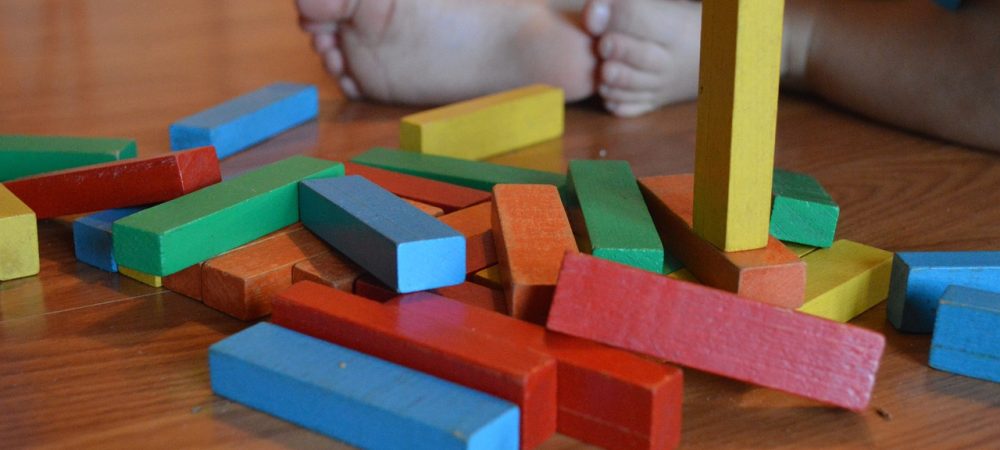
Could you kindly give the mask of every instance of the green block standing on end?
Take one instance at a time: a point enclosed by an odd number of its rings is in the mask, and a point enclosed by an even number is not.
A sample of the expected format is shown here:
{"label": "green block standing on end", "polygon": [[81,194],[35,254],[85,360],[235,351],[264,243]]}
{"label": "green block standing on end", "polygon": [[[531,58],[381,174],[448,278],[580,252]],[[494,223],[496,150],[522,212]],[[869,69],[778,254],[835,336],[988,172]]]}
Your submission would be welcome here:
{"label": "green block standing on end", "polygon": [[136,142],[130,139],[50,136],[0,135],[0,181],[6,181],[37,174],[137,157]]}
{"label": "green block standing on end", "polygon": [[809,175],[776,169],[773,180],[773,203],[769,231],[775,237],[781,240],[817,247],[828,248],[833,244],[839,213],[839,207],[815,178]]}
{"label": "green block standing on end", "polygon": [[344,167],[340,162],[297,156],[274,163],[118,220],[113,226],[113,244],[116,261],[121,265],[153,275],[166,276],[247,243],[299,220],[298,199],[298,182],[307,179],[335,177],[344,175]]}

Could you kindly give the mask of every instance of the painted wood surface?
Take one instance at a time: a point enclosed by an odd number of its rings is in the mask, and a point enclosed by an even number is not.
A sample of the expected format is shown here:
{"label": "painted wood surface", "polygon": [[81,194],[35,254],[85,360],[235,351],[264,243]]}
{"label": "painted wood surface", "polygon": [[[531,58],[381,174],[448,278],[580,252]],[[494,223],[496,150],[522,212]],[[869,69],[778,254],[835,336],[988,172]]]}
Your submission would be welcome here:
{"label": "painted wood surface", "polygon": [[142,210],[145,207],[132,207],[107,210],[79,218],[73,221],[74,252],[76,259],[80,261],[108,272],[118,272],[118,266],[114,259],[113,252],[112,229],[113,222]]}
{"label": "painted wood surface", "polygon": [[38,230],[35,213],[7,188],[0,184],[0,242],[0,281],[5,281],[37,274],[40,268]]}
{"label": "painted wood surface", "polygon": [[402,199],[407,203],[424,213],[432,217],[441,217],[444,213],[443,209],[432,205],[409,199]]}
{"label": "painted wood surface", "polygon": [[132,158],[136,158],[136,142],[131,139],[59,136],[25,135],[0,135],[0,181],[4,181],[66,169]]}
{"label": "painted wood surface", "polygon": [[494,289],[471,282],[466,282],[459,285],[449,287],[439,288],[431,292],[442,297],[457,301],[466,305],[501,314],[507,314],[506,302],[503,290],[499,289]]}
{"label": "painted wood surface", "polygon": [[840,212],[840,208],[816,179],[807,174],[775,169],[773,177],[772,206],[769,231],[772,236],[783,241],[792,242],[814,247],[828,248],[833,244]]}
{"label": "painted wood surface", "polygon": [[498,265],[494,265],[478,271],[474,274],[470,275],[469,279],[472,281],[485,286],[497,289],[502,289],[503,287],[502,276]]}
{"label": "painted wood surface", "polygon": [[492,202],[485,202],[441,216],[440,220],[466,237],[466,273],[470,274],[497,264],[496,250],[491,221],[492,207]]}
{"label": "painted wood surface", "polygon": [[798,310],[808,314],[840,322],[847,322],[886,299],[888,295],[893,253],[848,240],[838,240],[829,248],[816,250],[803,258],[807,266],[806,301]]}
{"label": "painted wood surface", "polygon": [[292,269],[292,283],[306,280],[336,288],[348,292],[352,292],[354,283],[364,272],[361,268],[334,250],[330,248],[328,252],[312,256],[305,260],[295,264]]}
{"label": "painted wood surface", "polygon": [[459,185],[364,165],[347,162],[345,166],[346,175],[359,175],[364,177],[383,188],[401,197],[418,201],[439,207],[448,212],[466,208],[489,200],[491,196],[488,192]]}
{"label": "painted wood surface", "polygon": [[122,275],[151,287],[158,288],[163,286],[163,277],[151,274],[149,274],[123,266],[118,265],[118,272]]}
{"label": "painted wood surface", "polygon": [[975,289],[959,286],[949,286],[941,297],[932,337],[929,361],[930,366],[940,370],[1000,383],[1000,292]]}

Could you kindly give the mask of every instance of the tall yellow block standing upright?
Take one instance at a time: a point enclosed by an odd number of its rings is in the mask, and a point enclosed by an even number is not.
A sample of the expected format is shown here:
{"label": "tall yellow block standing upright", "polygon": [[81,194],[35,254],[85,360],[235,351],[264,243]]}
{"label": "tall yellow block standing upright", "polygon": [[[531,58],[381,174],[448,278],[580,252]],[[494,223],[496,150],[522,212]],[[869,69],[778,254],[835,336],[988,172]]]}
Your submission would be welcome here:
{"label": "tall yellow block standing upright", "polygon": [[2,281],[34,275],[39,272],[39,253],[36,214],[4,186],[0,183],[0,281]]}
{"label": "tall yellow block standing upright", "polygon": [[783,0],[704,0],[695,168],[695,196],[693,227],[698,234],[724,251],[739,251],[765,247],[768,241],[768,235],[782,42]]}

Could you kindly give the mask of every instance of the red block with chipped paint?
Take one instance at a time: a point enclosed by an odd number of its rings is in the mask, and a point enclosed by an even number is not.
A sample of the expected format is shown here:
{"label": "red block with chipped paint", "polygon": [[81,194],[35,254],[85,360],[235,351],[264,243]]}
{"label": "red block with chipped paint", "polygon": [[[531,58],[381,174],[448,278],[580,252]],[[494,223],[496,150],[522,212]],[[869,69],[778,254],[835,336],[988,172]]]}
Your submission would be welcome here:
{"label": "red block with chipped paint", "polygon": [[497,263],[497,258],[491,222],[492,202],[485,202],[441,216],[439,220],[455,229],[466,237],[466,252],[467,266],[466,273],[471,274]]}
{"label": "red block with chipped paint", "polygon": [[492,196],[487,192],[481,191],[453,184],[371,167],[345,162],[346,175],[359,175],[364,177],[388,191],[400,197],[418,201],[442,208],[445,212],[449,212],[469,207],[489,200]]}

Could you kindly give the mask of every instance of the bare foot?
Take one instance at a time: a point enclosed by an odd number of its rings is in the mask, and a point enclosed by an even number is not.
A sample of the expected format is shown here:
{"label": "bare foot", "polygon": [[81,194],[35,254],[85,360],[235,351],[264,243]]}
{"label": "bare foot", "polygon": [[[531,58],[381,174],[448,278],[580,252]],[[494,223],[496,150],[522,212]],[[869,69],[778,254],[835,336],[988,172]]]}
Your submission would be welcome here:
{"label": "bare foot", "polygon": [[345,95],[351,98],[367,97],[382,102],[412,104],[436,104],[456,101],[534,83],[545,83],[563,88],[568,101],[584,98],[593,93],[593,76],[596,63],[590,37],[561,14],[548,7],[544,0],[297,0],[303,29],[313,34],[314,49],[321,55],[328,70],[338,81]]}
{"label": "bare foot", "polygon": [[590,0],[584,12],[584,22],[588,31],[598,39],[597,49],[600,61],[598,91],[607,109],[616,115],[625,117],[638,116],[666,104],[693,99],[697,97],[700,48],[701,4],[685,0]]}

